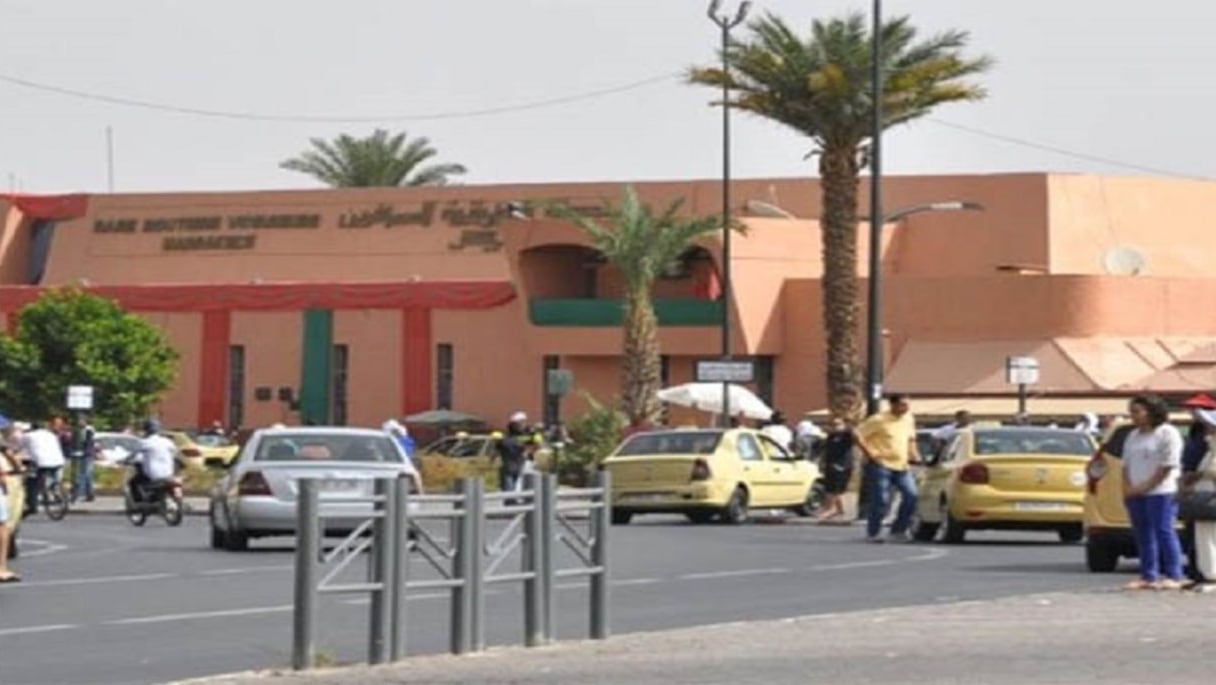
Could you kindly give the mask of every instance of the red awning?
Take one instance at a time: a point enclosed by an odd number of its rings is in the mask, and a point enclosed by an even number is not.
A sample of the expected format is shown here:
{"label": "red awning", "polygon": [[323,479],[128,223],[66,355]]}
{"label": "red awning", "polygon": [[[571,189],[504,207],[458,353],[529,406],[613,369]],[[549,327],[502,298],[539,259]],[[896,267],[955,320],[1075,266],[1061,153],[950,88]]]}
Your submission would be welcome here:
{"label": "red awning", "polygon": [[88,194],[48,195],[0,194],[0,198],[6,200],[15,206],[24,214],[33,219],[52,220],[64,220],[78,218],[86,214],[88,206]]}
{"label": "red awning", "polygon": [[1216,399],[1204,393],[1200,393],[1189,398],[1182,403],[1182,407],[1215,410],[1216,410]]}

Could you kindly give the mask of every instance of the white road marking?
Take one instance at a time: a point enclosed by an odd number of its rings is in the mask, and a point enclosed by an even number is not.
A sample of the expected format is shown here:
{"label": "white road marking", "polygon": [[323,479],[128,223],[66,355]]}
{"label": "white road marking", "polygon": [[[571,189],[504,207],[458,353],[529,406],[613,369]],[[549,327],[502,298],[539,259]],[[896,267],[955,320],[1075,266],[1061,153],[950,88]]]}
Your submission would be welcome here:
{"label": "white road marking", "polygon": [[656,578],[636,578],[610,582],[610,586],[617,586],[622,587],[655,584],[663,581],[662,579]]}
{"label": "white road marking", "polygon": [[81,625],[69,624],[55,624],[53,625],[33,626],[20,628],[0,629],[0,636],[13,635],[21,635],[74,629],[82,627]]}
{"label": "white road marking", "polygon": [[[44,540],[26,538],[22,537],[18,541],[22,560],[51,554],[63,551],[69,548],[68,545],[59,544]],[[33,545],[40,549],[30,550],[25,549],[27,545]]]}
{"label": "white road marking", "polygon": [[920,554],[896,559],[890,559],[812,566],[807,569],[816,572],[853,569],[858,568],[881,567],[935,560],[947,556],[950,551],[933,547]]}
{"label": "white road marking", "polygon": [[180,577],[179,574],[169,573],[117,576],[103,576],[91,578],[75,578],[24,582],[14,585],[11,589],[37,588],[44,587],[56,587],[133,582],[152,580],[159,580]]}
{"label": "white road marking", "polygon": [[251,573],[290,570],[294,569],[294,565],[275,565],[273,566],[260,566],[236,568],[216,569],[201,572],[199,575],[208,576],[215,576],[238,575]]}
{"label": "white road marking", "polygon": [[293,610],[293,605],[278,605],[280,606],[253,607],[238,609],[163,615],[132,618],[107,621],[103,625],[131,625],[175,622],[204,619],[230,617],[289,612]]}
{"label": "white road marking", "polygon": [[778,575],[791,573],[791,569],[785,568],[770,568],[768,569],[749,569],[730,571],[711,572],[687,574],[677,576],[677,580],[703,580],[723,578],[740,577],[763,575]]}

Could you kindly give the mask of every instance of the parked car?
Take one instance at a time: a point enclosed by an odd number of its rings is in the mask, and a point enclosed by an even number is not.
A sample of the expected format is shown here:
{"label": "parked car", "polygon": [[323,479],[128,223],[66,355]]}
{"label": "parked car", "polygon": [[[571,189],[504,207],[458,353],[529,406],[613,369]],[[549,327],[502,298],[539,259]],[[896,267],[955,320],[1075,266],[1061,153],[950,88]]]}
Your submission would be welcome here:
{"label": "parked car", "polygon": [[[19,556],[17,541],[24,512],[25,496],[24,478],[20,475],[4,471],[0,471],[0,477],[5,479],[9,517],[7,524],[10,532],[10,542],[8,556],[11,560]],[[8,465],[0,458],[0,469]]]}
{"label": "parked car", "polygon": [[[294,535],[296,526],[297,479],[307,477],[321,479],[321,499],[373,494],[373,479],[414,472],[398,443],[380,430],[338,427],[265,428],[254,432],[212,492],[209,509],[211,547],[238,551],[247,549],[250,539],[268,536]],[[371,509],[371,505],[343,503],[326,506],[339,512],[339,517],[326,520],[326,534],[344,534],[357,527]]]}
{"label": "parked car", "polygon": [[[471,477],[484,476],[497,469],[496,434],[476,434],[458,433],[458,434],[440,439],[425,446],[419,452],[419,456],[424,460],[434,459],[451,460],[459,464],[460,476]],[[549,447],[542,446],[535,452],[534,461],[540,471],[551,471],[553,452]]]}
{"label": "parked car", "polygon": [[1085,433],[1073,430],[1030,427],[968,428],[958,432],[936,458],[929,461],[921,477],[918,522],[913,534],[920,541],[932,541],[942,528],[945,542],[962,543],[969,530],[1006,530],[1055,531],[1062,542],[1075,543],[1083,539],[1083,503],[1086,481],[1086,464],[1095,447],[1093,439]]}
{"label": "parked car", "polygon": [[227,466],[236,456],[239,451],[239,447],[225,436],[187,430],[168,431],[164,434],[175,442],[183,460],[187,465],[220,468]]}
{"label": "parked car", "polygon": [[640,433],[627,438],[602,464],[612,477],[613,523],[628,524],[634,515],[650,513],[681,513],[694,523],[703,523],[719,518],[727,523],[738,524],[747,522],[751,508],[788,509],[804,516],[812,516],[821,499],[820,471],[813,462],[796,457],[783,446],[757,431],[746,429],[707,429],[703,430],[669,430]]}
{"label": "parked car", "polygon": [[95,466],[104,467],[121,467],[124,460],[139,451],[141,442],[139,437],[125,433],[99,432],[94,435],[94,442],[96,453]]}

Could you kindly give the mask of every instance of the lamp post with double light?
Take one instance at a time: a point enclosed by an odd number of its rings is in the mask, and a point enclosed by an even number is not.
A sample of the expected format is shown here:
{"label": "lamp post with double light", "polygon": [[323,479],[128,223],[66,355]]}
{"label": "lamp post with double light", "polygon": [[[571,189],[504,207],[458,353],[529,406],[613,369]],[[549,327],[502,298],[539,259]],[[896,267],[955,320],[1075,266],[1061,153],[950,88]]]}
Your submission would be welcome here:
{"label": "lamp post with double light", "polygon": [[[722,309],[721,332],[721,355],[723,360],[729,360],[732,355],[731,332],[731,301],[732,297],[731,266],[730,143],[730,87],[728,50],[730,43],[730,31],[744,22],[752,3],[746,0],[741,3],[733,17],[728,14],[720,14],[722,0],[712,0],[707,11],[710,20],[720,28],[723,91],[722,106],[723,111],[722,132],[723,165],[722,180],[722,246],[721,287]],[[729,382],[723,382],[722,410],[721,419],[723,427],[730,427]]]}

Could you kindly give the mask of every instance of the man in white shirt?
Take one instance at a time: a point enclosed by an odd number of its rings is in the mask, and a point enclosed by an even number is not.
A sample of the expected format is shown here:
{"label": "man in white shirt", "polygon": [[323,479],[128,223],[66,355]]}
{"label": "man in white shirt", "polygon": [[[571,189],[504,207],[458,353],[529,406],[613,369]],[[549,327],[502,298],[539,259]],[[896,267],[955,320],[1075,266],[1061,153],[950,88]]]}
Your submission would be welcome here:
{"label": "man in white shirt", "polygon": [[793,433],[788,427],[783,413],[778,410],[773,410],[768,424],[759,431],[787,450],[791,450],[793,447],[794,437]]}
{"label": "man in white shirt", "polygon": [[139,472],[128,484],[132,497],[140,501],[140,488],[146,484],[153,484],[170,479],[174,476],[178,448],[170,439],[160,434],[161,427],[158,421],[151,419],[144,423],[145,438],[141,442],[141,448],[132,460],[139,466]]}
{"label": "man in white shirt", "polygon": [[48,481],[57,484],[61,471],[66,463],[59,437],[42,424],[36,424],[33,429],[25,433],[21,441],[23,449],[29,456],[35,466],[34,492],[27,492],[27,513],[30,513],[37,508]]}

